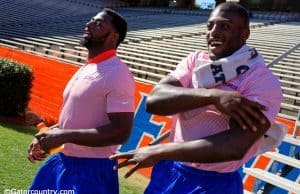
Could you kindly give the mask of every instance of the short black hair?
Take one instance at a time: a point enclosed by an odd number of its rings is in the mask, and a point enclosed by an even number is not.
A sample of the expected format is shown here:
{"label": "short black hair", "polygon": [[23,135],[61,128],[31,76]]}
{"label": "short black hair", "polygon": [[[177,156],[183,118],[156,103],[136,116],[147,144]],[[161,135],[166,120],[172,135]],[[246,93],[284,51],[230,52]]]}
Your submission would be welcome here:
{"label": "short black hair", "polygon": [[247,10],[242,6],[237,3],[231,2],[225,2],[220,4],[215,8],[218,9],[220,10],[218,11],[224,11],[233,13],[238,15],[244,20],[246,27],[249,27],[249,15]]}
{"label": "short black hair", "polygon": [[113,10],[109,8],[105,8],[101,11],[104,12],[112,17],[112,21],[111,21],[115,29],[119,35],[119,39],[117,43],[117,48],[121,42],[125,39],[127,31],[127,23],[126,21],[120,14]]}

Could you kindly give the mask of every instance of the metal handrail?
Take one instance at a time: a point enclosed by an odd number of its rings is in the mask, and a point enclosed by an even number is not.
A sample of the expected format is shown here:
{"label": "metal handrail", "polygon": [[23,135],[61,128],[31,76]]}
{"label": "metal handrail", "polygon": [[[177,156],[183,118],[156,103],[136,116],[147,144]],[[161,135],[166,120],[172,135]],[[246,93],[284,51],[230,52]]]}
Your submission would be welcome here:
{"label": "metal handrail", "polygon": [[295,138],[297,138],[298,134],[300,130],[300,108],[298,111],[297,120],[295,121],[295,125],[293,133],[292,137],[293,136]]}
{"label": "metal handrail", "polygon": [[300,43],[297,44],[293,47],[291,48],[287,51],[278,57],[269,64],[266,66],[269,68],[273,66],[273,65],[277,63],[291,53],[300,47]]}

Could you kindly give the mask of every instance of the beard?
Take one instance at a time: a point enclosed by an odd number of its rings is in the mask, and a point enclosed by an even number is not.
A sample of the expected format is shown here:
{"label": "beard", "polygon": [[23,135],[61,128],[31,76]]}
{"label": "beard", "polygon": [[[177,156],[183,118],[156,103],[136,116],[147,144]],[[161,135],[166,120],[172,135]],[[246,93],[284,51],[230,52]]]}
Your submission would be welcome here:
{"label": "beard", "polygon": [[80,42],[80,46],[87,47],[88,47],[91,41],[90,42],[90,38],[82,37],[81,36]]}
{"label": "beard", "polygon": [[80,40],[80,45],[87,48],[87,49],[92,48],[96,48],[104,44],[104,43],[110,34],[110,31],[108,32],[101,37],[102,38],[95,39],[92,37],[82,37]]}
{"label": "beard", "polygon": [[96,40],[91,38],[87,38],[83,37],[82,39],[81,37],[80,44],[80,45],[87,48],[87,49],[92,48],[96,48],[102,45],[103,45],[103,44],[105,41],[105,39],[103,38]]}

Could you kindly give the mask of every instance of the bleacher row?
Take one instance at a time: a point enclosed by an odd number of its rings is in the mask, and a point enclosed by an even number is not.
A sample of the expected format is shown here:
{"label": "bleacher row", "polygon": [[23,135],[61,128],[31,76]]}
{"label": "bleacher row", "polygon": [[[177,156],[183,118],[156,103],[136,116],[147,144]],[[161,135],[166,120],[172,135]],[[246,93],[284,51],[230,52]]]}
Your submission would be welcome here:
{"label": "bleacher row", "polygon": [[[137,81],[154,84],[174,69],[179,61],[193,51],[206,48],[205,38],[206,22],[209,12],[206,10],[202,11],[167,9],[141,8],[119,8],[119,12],[127,19],[129,26],[129,31],[125,40],[118,49],[118,55],[129,67]],[[19,12],[12,20],[0,19],[0,45],[22,50],[42,56],[82,66],[86,60],[87,50],[79,45],[79,41],[83,31],[85,23],[102,7],[107,5],[105,1],[88,0],[83,2],[78,0],[61,0],[61,7],[55,5],[57,0],[50,1],[38,0],[27,1],[23,0],[9,1],[10,5],[4,0],[0,0],[0,6],[10,7],[0,15],[7,16],[9,11],[33,7],[32,12],[28,9]],[[266,63],[276,76],[280,78],[284,95],[279,116],[296,122],[295,128],[299,129],[300,91],[299,67],[300,63],[300,21],[294,21],[298,16],[297,14],[283,13],[273,14],[260,12],[254,15],[254,19],[251,20],[251,35],[247,43],[264,55]],[[299,177],[295,180],[290,180],[268,172],[253,168],[245,168],[244,172],[289,191],[300,194]],[[275,161],[283,163],[299,169],[300,165],[299,160],[295,158],[300,142],[297,131],[291,136],[287,135],[285,139],[286,143],[290,144],[292,149],[288,155],[271,152],[266,153],[265,156]],[[88,9],[81,9],[84,5]]]}
{"label": "bleacher row", "polygon": [[284,21],[293,21],[298,18],[299,20],[299,15],[298,13],[294,13],[278,12],[268,12],[270,13],[262,12],[254,12],[253,17],[253,18],[258,19],[274,20],[275,19],[283,22]]}
{"label": "bleacher row", "polygon": [[113,7],[118,8],[127,7],[126,3],[115,0],[87,0],[83,1],[77,0],[53,0],[49,1],[41,0],[1,0],[0,2],[1,14],[0,14],[3,19],[0,20],[0,26],[6,24],[20,24],[31,23],[35,21],[45,22],[52,21],[63,20],[63,19],[74,16],[94,13],[100,10],[104,7]]}
{"label": "bleacher row", "polygon": [[[255,11],[257,12],[253,12],[250,17],[254,19],[267,20],[275,20],[283,22],[289,21],[293,21],[297,19],[299,19],[299,13],[278,12],[271,12]],[[179,15],[187,15],[192,16],[190,15],[204,16],[208,15],[210,12],[210,10],[200,10],[202,11],[196,10],[192,10],[168,8],[159,8],[161,9],[155,8],[150,9],[148,8],[126,8],[129,10],[134,10],[151,12],[156,13],[165,13]]]}

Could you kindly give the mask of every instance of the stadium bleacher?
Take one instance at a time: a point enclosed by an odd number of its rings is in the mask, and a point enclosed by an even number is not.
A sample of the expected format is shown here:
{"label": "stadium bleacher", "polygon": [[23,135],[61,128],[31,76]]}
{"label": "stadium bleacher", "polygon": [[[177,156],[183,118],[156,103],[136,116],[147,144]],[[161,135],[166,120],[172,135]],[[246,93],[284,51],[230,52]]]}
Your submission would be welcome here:
{"label": "stadium bleacher", "polygon": [[[129,66],[137,81],[154,84],[171,71],[175,69],[177,63],[188,54],[199,49],[206,49],[205,36],[206,27],[205,23],[210,12],[206,10],[181,10],[162,8],[135,8],[129,7],[124,3],[118,1],[98,0],[53,0],[49,1],[43,0],[0,0],[0,45],[22,50],[45,57],[63,61],[80,66],[84,64],[87,53],[86,49],[78,44],[83,31],[85,23],[103,7],[114,7],[127,19],[129,26],[129,31],[125,40],[118,49],[118,56]],[[295,13],[269,12],[254,12],[253,17],[250,22],[251,28],[251,35],[248,41],[249,45],[256,48],[263,55],[268,66],[280,80],[284,96],[279,116],[295,122],[295,135],[285,137],[285,142],[299,148],[300,140],[298,135],[300,124],[300,27],[299,14]],[[263,170],[245,167],[244,172],[272,184],[294,193],[300,193],[300,188],[299,184],[300,176],[294,181]],[[300,169],[299,159],[295,158],[292,150],[289,155],[282,155],[271,152],[263,155],[275,161],[279,162]]]}

